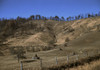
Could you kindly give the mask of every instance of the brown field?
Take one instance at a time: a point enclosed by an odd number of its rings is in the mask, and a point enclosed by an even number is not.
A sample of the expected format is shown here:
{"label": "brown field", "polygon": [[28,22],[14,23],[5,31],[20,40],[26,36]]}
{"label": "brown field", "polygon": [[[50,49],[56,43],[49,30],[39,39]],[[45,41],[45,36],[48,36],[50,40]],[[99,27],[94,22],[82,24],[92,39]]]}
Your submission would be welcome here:
{"label": "brown field", "polygon": [[[23,49],[26,53],[25,54],[26,59],[20,59],[20,61],[30,60],[32,60],[32,56],[33,58],[36,53],[42,60],[42,67],[45,68],[55,67],[58,65],[62,65],[66,63],[68,63],[67,58],[68,55],[69,57],[69,62],[75,62],[77,59],[80,60],[87,57],[94,56],[98,54],[100,54],[100,17],[92,17],[94,18],[90,18],[78,20],[66,22],[64,21],[58,22],[60,21],[54,21],[50,20],[44,21],[47,23],[43,23],[45,22],[41,20],[33,20],[24,24],[17,25],[20,26],[14,32],[14,33],[12,32],[11,36],[6,37],[8,38],[1,39],[0,37],[0,70],[20,70],[20,62],[18,64],[18,60],[16,56],[17,55],[12,55],[12,52],[15,50],[9,50],[12,48],[17,49],[15,48],[21,47],[19,48],[23,47]],[[84,66],[73,67],[75,68],[70,68],[70,70],[99,70],[100,60],[96,61],[91,62],[93,63],[82,65]],[[26,70],[40,70],[41,65],[40,60],[35,60],[37,61],[26,62],[28,63],[23,63],[23,69]],[[10,24],[8,29],[7,27],[7,30],[11,31],[10,28],[11,30]],[[11,32],[4,31],[3,33],[6,34]],[[2,36],[2,33],[0,33],[0,36]],[[78,59],[77,56],[77,55],[79,55]],[[4,28],[6,28],[5,26]]]}
{"label": "brown field", "polygon": [[[100,60],[96,60],[98,61],[91,62],[90,64],[86,64],[83,66],[79,66],[74,68],[68,69],[71,70],[100,70]],[[67,70],[67,69],[66,68],[66,70]]]}
{"label": "brown field", "polygon": [[[99,49],[96,49],[96,47],[92,49],[91,47],[91,50],[88,46],[88,48],[83,47],[85,48],[80,48],[68,47],[63,47],[62,49],[64,50],[59,50],[59,48],[52,50],[47,51],[33,52],[34,53],[30,52],[26,53],[25,55],[27,58],[27,60],[33,59],[32,58],[35,54],[39,54],[38,55],[42,60],[43,63],[42,64],[43,67],[49,67],[56,66],[57,65],[56,62],[56,56],[58,61],[58,66],[60,64],[68,63],[67,62],[67,55],[69,55],[69,62],[76,61],[76,55],[79,55],[79,59],[85,58],[88,56],[83,52],[88,51],[88,55],[91,56],[93,56],[97,54],[97,51],[99,51]],[[9,55],[8,56],[4,56],[0,57],[0,61],[1,59],[0,64],[0,70],[20,70],[20,63],[18,63],[16,56],[12,55],[13,56]],[[40,68],[40,60],[35,60],[37,61],[27,63],[23,63],[23,68],[27,70],[28,69],[33,69],[34,70],[34,67],[36,69]],[[75,55],[72,54],[72,52],[75,52]],[[80,50],[81,49],[81,52]]]}

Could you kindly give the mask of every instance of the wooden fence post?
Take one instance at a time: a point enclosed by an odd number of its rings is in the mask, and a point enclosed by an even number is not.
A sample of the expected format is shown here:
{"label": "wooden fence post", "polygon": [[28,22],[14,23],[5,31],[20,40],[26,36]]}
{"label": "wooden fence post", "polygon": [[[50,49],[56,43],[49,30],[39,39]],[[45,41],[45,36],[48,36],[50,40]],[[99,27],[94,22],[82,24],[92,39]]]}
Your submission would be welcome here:
{"label": "wooden fence post", "polygon": [[86,54],[88,58],[89,56],[88,51]]}
{"label": "wooden fence post", "polygon": [[86,53],[83,53],[84,56],[82,57],[86,57]]}
{"label": "wooden fence post", "polygon": [[69,56],[67,56],[67,63],[69,63]]}
{"label": "wooden fence post", "polygon": [[76,55],[76,60],[79,60],[79,55]]}
{"label": "wooden fence post", "polygon": [[41,70],[42,70],[42,59],[40,59],[40,64]]}
{"label": "wooden fence post", "polygon": [[67,54],[67,58],[68,70],[69,70],[69,56]]}
{"label": "wooden fence post", "polygon": [[58,64],[58,61],[56,56],[56,64]]}
{"label": "wooden fence post", "polygon": [[21,70],[23,70],[23,64],[21,60],[20,64]]}

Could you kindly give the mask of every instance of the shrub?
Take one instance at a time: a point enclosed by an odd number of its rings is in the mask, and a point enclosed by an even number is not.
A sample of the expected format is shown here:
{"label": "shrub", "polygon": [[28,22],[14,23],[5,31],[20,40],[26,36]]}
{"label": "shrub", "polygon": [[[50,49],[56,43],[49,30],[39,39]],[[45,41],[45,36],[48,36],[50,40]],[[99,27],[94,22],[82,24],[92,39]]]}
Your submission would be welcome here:
{"label": "shrub", "polygon": [[25,52],[23,47],[19,47],[15,48],[16,47],[11,47],[10,50],[11,54],[16,55],[18,59],[18,63],[19,61],[19,59],[26,59],[25,55],[23,55],[27,52]]}
{"label": "shrub", "polygon": [[4,56],[5,55],[1,52],[0,51],[0,56]]}

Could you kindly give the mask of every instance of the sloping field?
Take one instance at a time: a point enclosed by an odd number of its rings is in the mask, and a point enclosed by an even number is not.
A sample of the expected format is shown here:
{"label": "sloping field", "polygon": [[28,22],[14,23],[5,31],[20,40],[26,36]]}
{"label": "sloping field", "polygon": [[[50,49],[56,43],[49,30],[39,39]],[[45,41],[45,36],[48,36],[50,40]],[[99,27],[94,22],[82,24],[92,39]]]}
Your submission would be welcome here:
{"label": "sloping field", "polygon": [[[71,70],[100,70],[100,60],[96,60],[98,61],[94,61],[89,64],[86,64],[82,66],[79,66],[74,68],[68,69]],[[66,68],[66,70],[67,70],[67,69]]]}
{"label": "sloping field", "polygon": [[[19,29],[18,27],[14,32],[14,34],[12,34],[8,37],[3,39],[5,40],[4,41],[0,40],[4,43],[1,43],[0,48],[0,70],[19,70],[20,68],[20,62],[19,64],[16,55],[11,55],[11,51],[15,51],[13,50],[9,50],[13,47],[15,49],[22,46],[26,53],[25,55],[27,60],[32,59],[33,56],[37,54],[43,61],[43,66],[46,67],[51,67],[57,65],[56,57],[58,60],[58,64],[62,64],[67,62],[67,56],[71,57],[70,58],[70,61],[72,61],[76,60],[76,56],[79,55],[81,56],[78,58],[83,58],[88,56],[89,55],[93,56],[97,54],[100,49],[100,17],[93,17],[95,18],[90,18],[78,20],[66,22],[62,21],[56,21],[48,20],[44,22],[45,21],[39,20],[33,20],[29,22],[19,25]],[[33,63],[34,62],[24,64],[24,68],[26,69],[31,68],[35,68],[40,67],[40,60],[37,60],[37,61]],[[39,51],[34,51],[34,46],[36,50],[37,48],[38,50]],[[44,49],[41,50],[39,49],[40,47]],[[28,52],[28,48],[30,49]],[[9,26],[8,30],[10,28]],[[5,33],[5,32],[6,31],[2,32]],[[50,48],[53,47],[52,49]]]}
{"label": "sloping field", "polygon": [[100,47],[100,32],[92,32],[88,33],[70,42],[69,44],[74,47],[76,46],[77,47],[95,47],[93,48],[98,47]]}
{"label": "sloping field", "polygon": [[[19,26],[19,27],[15,32],[14,34],[7,38],[6,37],[6,42],[5,40],[4,44],[9,44],[9,46],[25,46],[36,45],[40,44],[40,46],[43,46],[51,44],[61,45],[65,44],[65,43],[73,40],[79,38],[83,37],[81,36],[89,35],[92,37],[90,38],[95,38],[95,35],[98,36],[99,36],[99,32],[97,31],[100,31],[100,17],[93,17],[95,18],[90,18],[77,20],[73,21],[66,22],[62,21],[58,22],[60,21],[56,21],[48,20],[44,22],[45,21],[40,20],[36,21],[38,20],[32,20],[34,21],[27,22]],[[92,32],[96,32],[96,34],[95,33],[93,34]],[[69,40],[66,40],[67,39]]]}

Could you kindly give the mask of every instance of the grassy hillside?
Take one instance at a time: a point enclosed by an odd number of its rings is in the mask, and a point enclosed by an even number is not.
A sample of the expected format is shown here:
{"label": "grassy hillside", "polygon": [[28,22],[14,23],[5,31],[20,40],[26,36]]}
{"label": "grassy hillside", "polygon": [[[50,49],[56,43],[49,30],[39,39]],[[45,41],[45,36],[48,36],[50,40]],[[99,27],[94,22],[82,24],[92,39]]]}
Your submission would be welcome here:
{"label": "grassy hillside", "polygon": [[90,32],[86,34],[70,42],[71,47],[72,46],[76,46],[81,47],[79,46],[84,47],[88,47],[86,46],[95,47],[99,47],[100,45],[100,39],[99,35],[100,37],[100,32]]}
{"label": "grassy hillside", "polygon": [[[91,56],[95,54],[99,53],[100,47],[99,48],[100,44],[99,45],[100,41],[100,17],[95,17],[91,18],[83,19],[72,21],[61,21],[45,20],[47,21],[39,20],[34,20],[28,21],[24,23],[19,23],[15,25],[13,24],[15,23],[9,23],[4,25],[0,30],[1,31],[0,34],[0,60],[3,60],[1,61],[0,62],[0,69],[3,70],[12,70],[17,69],[15,70],[20,70],[20,63],[18,63],[18,59],[16,55],[18,55],[20,51],[21,52],[27,52],[23,55],[27,58],[25,59],[24,57],[24,60],[28,60],[32,59],[33,56],[37,54],[43,61],[43,66],[47,67],[51,66],[55,66],[56,64],[55,56],[56,58],[57,56],[58,62],[59,60],[58,64],[62,64],[66,62],[67,58],[66,57],[68,54],[70,58],[70,61],[75,60],[76,55],[80,55],[79,59],[80,58],[84,58],[88,55],[83,55],[86,54],[91,55]],[[38,59],[36,62],[25,63],[24,68],[26,68],[26,70],[30,68],[35,68],[35,67],[39,68],[40,62]],[[19,60],[23,60],[22,58]],[[49,62],[49,66],[48,64]]]}
{"label": "grassy hillside", "polygon": [[44,50],[43,48],[47,49],[49,50],[51,46],[52,48],[56,46],[98,46],[100,45],[99,43],[100,39],[99,35],[100,37],[100,17],[92,17],[94,18],[89,18],[77,20],[71,21],[60,21],[48,20],[42,21],[44,20],[34,20],[28,21],[24,23],[16,23],[15,25],[14,21],[10,22],[9,22],[3,26],[0,30],[1,31],[0,34],[1,39],[0,37],[1,42],[4,42],[0,44],[2,45],[1,46],[0,48],[5,48],[0,51],[2,51],[6,49],[7,51],[5,52],[9,51],[7,49],[10,47],[16,47],[18,46],[27,47],[29,48],[30,46],[30,49],[34,47],[38,47],[38,50]]}

